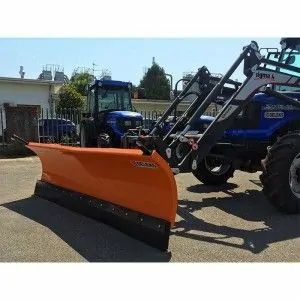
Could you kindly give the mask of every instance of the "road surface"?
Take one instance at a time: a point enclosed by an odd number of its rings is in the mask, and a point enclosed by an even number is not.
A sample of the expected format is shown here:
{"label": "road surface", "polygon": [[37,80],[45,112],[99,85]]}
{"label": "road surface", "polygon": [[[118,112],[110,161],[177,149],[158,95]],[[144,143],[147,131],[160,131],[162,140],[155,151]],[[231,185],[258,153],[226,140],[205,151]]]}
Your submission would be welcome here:
{"label": "road surface", "polygon": [[76,262],[80,261],[99,262],[280,262],[293,262],[300,261],[300,216],[285,216],[278,213],[269,204],[261,193],[261,187],[258,178],[259,173],[251,174],[236,172],[235,177],[224,186],[212,189],[200,184],[191,174],[181,174],[176,177],[179,199],[177,222],[170,237],[169,253],[163,253],[127,236],[112,228],[103,224],[81,216],[40,198],[32,196],[35,182],[41,176],[41,166],[38,157],[24,159],[0,160],[0,261],[5,262]]}

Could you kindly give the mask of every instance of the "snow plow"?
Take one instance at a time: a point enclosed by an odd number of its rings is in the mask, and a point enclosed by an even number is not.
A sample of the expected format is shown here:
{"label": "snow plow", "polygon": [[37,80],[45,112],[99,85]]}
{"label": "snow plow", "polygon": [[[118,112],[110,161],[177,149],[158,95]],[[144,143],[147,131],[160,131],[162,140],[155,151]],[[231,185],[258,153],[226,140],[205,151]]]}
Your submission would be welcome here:
{"label": "snow plow", "polygon": [[[123,148],[109,148],[93,147],[79,148],[50,144],[44,144],[25,142],[26,146],[38,155],[42,164],[42,178],[36,183],[35,194],[87,216],[98,219],[144,242],[161,250],[167,250],[170,231],[175,221],[177,206],[177,189],[174,175],[195,171],[200,162],[208,155],[214,155],[224,160],[228,159],[228,149],[235,149],[236,145],[223,142],[219,143],[226,129],[230,128],[235,120],[256,93],[270,93],[292,106],[299,107],[299,102],[277,91],[275,87],[284,86],[297,89],[300,85],[300,66],[295,66],[300,48],[300,38],[286,38],[281,40],[282,50],[276,52],[274,59],[265,58],[260,52],[258,45],[254,40],[245,48],[226,74],[216,81],[205,66],[199,69],[182,92],[178,94],[170,106],[147,135],[139,128],[130,130],[124,134],[122,142]],[[299,164],[294,162],[300,150],[299,130],[300,124],[287,128],[287,132],[282,132],[279,140],[275,140],[271,146],[266,149],[266,159],[263,165],[263,184],[270,202],[283,212],[300,213],[300,197],[291,191],[288,173],[292,171],[293,182],[297,181],[295,175]],[[222,92],[224,86],[243,61],[245,81],[235,89],[213,121],[201,132],[190,131],[195,121],[202,116],[208,107]],[[199,86],[198,92],[194,92],[195,98],[182,116],[178,117],[169,131],[162,130],[163,124],[181,101],[195,83]],[[292,157],[285,157],[284,167],[278,160],[278,165],[285,168],[294,166],[294,170],[286,169],[274,169],[273,149],[278,150],[285,141],[293,144],[293,151],[289,152]],[[90,121],[97,120],[98,111],[94,111]],[[280,184],[284,187],[278,192],[278,175],[282,178]],[[217,145],[219,150],[217,154],[210,151]],[[287,199],[282,199],[282,191],[286,191]],[[267,115],[278,119],[279,114]],[[127,146],[134,145],[137,150]]]}
{"label": "snow plow", "polygon": [[177,192],[174,177],[166,162],[155,152],[148,156],[144,156],[141,150],[133,149],[117,149],[80,148],[52,144],[28,143],[26,146],[37,154],[42,164],[42,178],[36,183],[35,194],[77,212],[96,219],[101,220],[138,239],[160,249],[167,249],[170,229],[174,225],[177,207]]}

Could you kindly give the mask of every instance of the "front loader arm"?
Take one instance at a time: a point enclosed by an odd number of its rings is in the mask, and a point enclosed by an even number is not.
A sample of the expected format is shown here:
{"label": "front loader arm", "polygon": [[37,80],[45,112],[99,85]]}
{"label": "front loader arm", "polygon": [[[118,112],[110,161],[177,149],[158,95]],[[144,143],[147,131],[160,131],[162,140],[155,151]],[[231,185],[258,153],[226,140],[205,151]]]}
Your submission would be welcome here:
{"label": "front loader arm", "polygon": [[[210,92],[186,123],[183,131],[178,134],[170,141],[171,132],[166,134],[162,141],[158,143],[159,147],[158,151],[168,162],[174,173],[187,172],[197,169],[197,163],[207,156],[214,145],[222,138],[224,131],[231,127],[238,115],[249,102],[253,96],[260,88],[269,84],[279,84],[295,86],[300,85],[300,69],[295,67],[276,62],[277,61],[267,60],[261,56],[256,42],[252,42],[250,45],[244,48],[242,53],[229,70]],[[185,136],[191,128],[192,122],[204,113],[209,106],[219,94],[224,85],[244,60],[244,71],[247,67],[247,78],[239,88],[229,99],[215,119],[205,131],[204,133],[191,138]],[[190,149],[184,156],[179,159],[176,155],[176,148],[183,143],[189,143]],[[299,73],[292,76],[284,73],[283,69],[290,71]],[[282,71],[269,70],[270,66],[280,67]],[[264,63],[264,67],[260,66]]]}
{"label": "front loader arm", "polygon": [[208,155],[212,147],[222,138],[224,131],[231,127],[236,118],[243,109],[251,100],[251,99],[260,87],[265,86],[270,83],[281,84],[285,85],[289,83],[292,85],[300,85],[300,72],[298,76],[293,76],[273,71],[266,71],[262,68],[257,68],[253,73],[251,77],[246,79],[246,80],[239,90],[235,93],[225,105],[215,119],[206,130],[203,135],[199,137],[196,143],[199,147],[194,147],[195,150],[191,149],[186,156],[178,166],[180,168],[185,166],[191,155],[192,163],[192,169],[197,169],[197,162],[202,160],[207,155]]}

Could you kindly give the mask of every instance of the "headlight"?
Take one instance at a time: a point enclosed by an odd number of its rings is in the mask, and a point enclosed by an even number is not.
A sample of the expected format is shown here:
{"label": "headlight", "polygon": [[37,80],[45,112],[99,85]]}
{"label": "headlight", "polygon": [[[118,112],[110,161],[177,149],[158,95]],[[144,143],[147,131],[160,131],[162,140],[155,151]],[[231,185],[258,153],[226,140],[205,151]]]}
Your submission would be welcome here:
{"label": "headlight", "polygon": [[132,124],[133,123],[129,120],[126,120],[124,123],[125,126],[131,126]]}

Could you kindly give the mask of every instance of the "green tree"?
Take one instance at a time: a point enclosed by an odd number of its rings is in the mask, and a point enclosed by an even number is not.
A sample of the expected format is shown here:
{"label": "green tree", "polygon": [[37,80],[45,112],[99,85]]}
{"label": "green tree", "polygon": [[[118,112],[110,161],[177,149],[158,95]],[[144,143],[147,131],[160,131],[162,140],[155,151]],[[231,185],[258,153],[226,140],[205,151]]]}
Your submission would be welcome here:
{"label": "green tree", "polygon": [[84,73],[77,73],[72,76],[70,80],[70,84],[75,88],[75,90],[83,96],[87,96],[87,87],[95,78],[93,75],[87,72],[82,72]]}
{"label": "green tree", "polygon": [[148,70],[141,80],[139,86],[141,88],[145,88],[146,98],[150,99],[165,100],[169,99],[170,91],[170,83],[167,77],[166,77],[164,69],[157,64],[158,63],[153,63],[153,65]]}
{"label": "green tree", "polygon": [[81,94],[77,92],[73,85],[69,84],[62,87],[59,92],[58,99],[57,107],[57,111],[60,111],[66,109],[82,109],[84,105],[85,104],[84,99]]}

